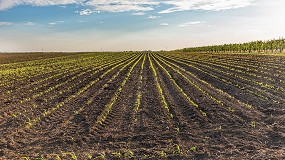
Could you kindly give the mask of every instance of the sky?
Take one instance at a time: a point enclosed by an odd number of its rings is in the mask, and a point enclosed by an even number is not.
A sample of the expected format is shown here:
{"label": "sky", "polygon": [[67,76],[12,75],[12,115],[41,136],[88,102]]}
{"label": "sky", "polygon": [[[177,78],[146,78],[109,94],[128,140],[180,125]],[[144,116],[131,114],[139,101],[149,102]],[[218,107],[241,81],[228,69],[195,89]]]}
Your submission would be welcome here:
{"label": "sky", "polygon": [[62,51],[118,51],[141,50],[171,50],[188,47],[229,43],[236,43],[285,37],[285,0],[175,0],[67,0],[0,0],[0,52]]}

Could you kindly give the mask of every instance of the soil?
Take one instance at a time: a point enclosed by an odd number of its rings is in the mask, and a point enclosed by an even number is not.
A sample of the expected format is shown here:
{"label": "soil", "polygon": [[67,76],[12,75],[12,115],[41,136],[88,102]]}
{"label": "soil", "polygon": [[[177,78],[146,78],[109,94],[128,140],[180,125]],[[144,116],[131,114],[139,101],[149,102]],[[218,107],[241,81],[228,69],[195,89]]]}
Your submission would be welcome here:
{"label": "soil", "polygon": [[[0,159],[90,159],[238,159],[285,159],[285,78],[284,55],[232,54],[166,53],[157,53],[142,52],[138,53],[76,53],[70,54],[56,53],[45,55],[38,53],[13,55],[3,54],[0,57],[6,57],[0,61],[1,86],[0,117]],[[21,72],[14,75],[3,75],[6,70],[14,71],[15,67],[23,68],[28,66],[35,68],[31,71]],[[187,98],[196,103],[198,107],[190,103]],[[156,78],[151,66],[158,73]],[[53,69],[47,66],[52,63]],[[140,100],[138,104],[138,93]]]}

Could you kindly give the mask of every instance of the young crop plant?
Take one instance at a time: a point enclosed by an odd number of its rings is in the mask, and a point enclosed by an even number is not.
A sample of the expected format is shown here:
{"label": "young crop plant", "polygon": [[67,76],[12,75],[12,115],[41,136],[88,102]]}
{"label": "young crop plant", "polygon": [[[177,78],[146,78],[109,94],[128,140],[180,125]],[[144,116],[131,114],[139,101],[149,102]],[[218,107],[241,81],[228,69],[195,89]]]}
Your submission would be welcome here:
{"label": "young crop plant", "polygon": [[[238,103],[239,104],[241,104],[247,108],[251,109],[254,108],[250,105],[240,101],[241,100],[236,99],[232,96],[220,89],[214,87],[209,83],[199,78],[195,75],[193,73],[189,72],[177,65],[168,61],[166,62],[178,68],[184,72],[185,72],[193,77],[194,77],[205,85],[210,87],[217,91],[220,95],[224,95],[228,97],[234,102],[234,101]],[[199,90],[209,97],[210,99],[214,100],[214,101],[222,106],[224,106],[224,102],[218,100],[212,96],[208,93],[204,91],[198,86],[193,82],[189,80],[189,83],[194,85]],[[202,70],[201,69],[187,63],[179,61],[175,59],[170,59],[172,60],[179,63],[186,65],[190,67],[192,67],[202,72],[211,76],[213,76],[213,75],[206,72]],[[182,73],[180,73],[182,76],[188,79],[189,78],[185,77]],[[173,67],[169,67],[172,68],[175,70]],[[217,78],[216,76],[215,78]],[[216,95],[216,92],[215,93]]]}
{"label": "young crop plant", "polygon": [[256,128],[256,121],[253,121],[249,124],[254,128]]}
{"label": "young crop plant", "polygon": [[194,146],[190,148],[190,151],[196,152],[197,150],[197,146]]}
{"label": "young crop plant", "polygon": [[[0,140],[0,159],[47,160],[77,160],[129,159],[233,159],[237,157],[241,159],[249,159],[256,154],[258,158],[270,159],[275,158],[282,159],[282,136],[280,132],[284,109],[285,87],[285,55],[265,55],[219,53],[213,54],[207,53],[157,52],[145,51],[147,52],[101,53],[75,53],[70,57],[32,62],[37,55],[33,54],[32,61],[6,65],[11,72],[0,76],[0,129],[2,140]],[[6,70],[1,63],[3,55],[0,54],[0,69]],[[1,86],[4,82],[11,85]],[[240,76],[250,80],[243,80]]]}
{"label": "young crop plant", "polygon": [[[68,82],[72,82],[75,79],[79,77],[84,74],[86,73],[84,72],[83,72],[79,74],[74,76],[68,80],[59,84],[58,84],[54,86],[49,87],[48,89],[38,93],[32,96],[33,99],[37,98],[56,89],[67,84]],[[29,97],[25,99],[21,101],[20,100],[20,104],[21,104],[30,100],[31,98]],[[45,103],[46,103],[49,101],[46,99],[44,99]],[[94,74],[98,72],[98,70],[94,72]],[[103,67],[104,68],[103,66],[99,66],[99,68]],[[65,90],[66,93],[69,90]],[[63,93],[62,91],[59,92]],[[17,105],[19,105],[18,103]]]}
{"label": "young crop plant", "polygon": [[163,93],[163,91],[160,84],[159,83],[158,76],[156,71],[151,60],[150,55],[148,55],[148,59],[150,63],[150,67],[154,75],[156,86],[160,96],[162,105],[163,105],[163,107],[167,112],[170,117],[172,118],[174,117],[170,115],[172,115],[170,112],[169,107],[166,101],[166,99]]}
{"label": "young crop plant", "polygon": [[[64,106],[65,104],[66,103],[70,101],[89,89],[90,88],[102,79],[110,72],[112,71],[119,66],[125,63],[126,62],[120,62],[113,67],[105,72],[99,77],[93,81],[92,80],[89,84],[82,88],[77,92],[71,95],[63,101],[59,103],[54,107],[50,108],[42,113],[42,117],[46,117],[48,116],[54,111]],[[34,119],[32,125],[26,125],[26,128],[30,128],[31,127],[41,119],[40,115],[38,118]],[[106,66],[103,68],[100,69],[103,70],[107,68],[109,68],[109,66]],[[132,61],[130,62],[128,63],[130,63],[135,60],[135,58],[130,60]],[[125,66],[127,66],[126,64]]]}
{"label": "young crop plant", "polygon": [[[133,65],[132,65],[127,74],[125,78],[122,83],[121,83],[119,87],[112,98],[111,99],[109,103],[105,106],[103,111],[102,112],[98,117],[96,123],[97,124],[98,124],[102,125],[103,123],[106,119],[109,114],[112,110],[113,106],[118,98],[122,90],[126,83],[129,79],[134,67],[136,66],[141,59],[142,57],[142,55],[140,55],[139,59],[137,59]],[[134,61],[132,61],[128,63],[125,67],[131,64]]]}
{"label": "young crop plant", "polygon": [[62,152],[62,155],[65,157],[69,158],[71,160],[78,160],[76,154],[73,152]]}
{"label": "young crop plant", "polygon": [[[172,77],[170,73],[154,58],[154,59],[158,65],[165,73],[171,81],[172,83],[181,94],[184,99],[192,106],[196,108],[200,107],[199,106],[198,104],[194,102],[191,98],[190,99],[181,87],[180,87]],[[206,114],[206,113],[201,110],[199,110],[202,116],[203,115],[205,118]]]}
{"label": "young crop plant", "polygon": [[[216,64],[221,64],[226,65],[230,67],[235,67],[241,69],[236,71],[238,72],[242,72],[241,70],[246,70],[245,71],[244,74],[255,76],[253,77],[259,78],[263,78],[269,81],[276,82],[276,80],[270,77],[277,77],[281,78],[282,76],[284,79],[284,76],[279,74],[272,74],[273,70],[271,69],[273,68],[278,71],[279,71],[280,66],[279,66],[276,68],[274,68],[274,64],[269,64],[273,67],[271,68],[267,68],[268,62],[265,66],[263,63],[257,62],[253,64],[249,64],[249,62],[244,63],[245,60],[243,58],[243,61],[237,61],[237,59],[224,59],[220,58],[210,62],[214,62]],[[261,72],[263,76],[261,77]],[[258,63],[258,67],[257,65],[256,63]],[[264,76],[267,75],[269,76]],[[266,63],[265,61],[264,63]]]}
{"label": "young crop plant", "polygon": [[[168,62],[165,61],[159,58],[158,59],[160,60],[167,66],[172,69],[180,75],[192,85],[208,97],[216,102],[216,103],[221,104],[222,107],[223,105],[223,103],[219,100],[215,98],[207,92],[205,91],[192,81],[188,78],[182,73],[180,71],[169,65],[170,64],[189,74],[194,77],[198,79],[196,76],[182,68],[168,61]],[[211,85],[209,84],[207,83],[207,85]],[[200,81],[202,81],[201,79]],[[205,81],[204,83],[206,83]]]}
{"label": "young crop plant", "polygon": [[[207,72],[199,68],[194,66],[195,65],[191,65],[188,63],[183,63],[185,62],[175,60],[176,62],[189,66],[189,67],[194,68],[200,71],[201,72],[206,74],[212,77],[225,83],[236,87],[251,94],[253,94],[267,101],[270,100],[267,97],[263,96],[256,92],[254,92],[236,83],[234,83],[231,81],[229,81],[222,77],[218,77],[218,76],[213,74],[209,72]],[[220,93],[224,93],[225,94],[229,97],[231,97],[231,99],[234,99],[234,97],[228,94],[222,90],[217,88],[216,88]],[[215,68],[209,68],[209,66],[204,65],[200,64],[198,64],[202,66],[218,72],[222,72],[223,74],[223,71],[216,70]],[[246,104],[248,108],[252,108],[252,107]],[[199,63],[195,62],[193,63],[197,64]],[[252,88],[254,88],[253,86]],[[238,99],[237,101],[239,101]]]}
{"label": "young crop plant", "polygon": [[[252,84],[254,84],[258,85],[262,88],[268,89],[274,92],[279,91],[277,90],[282,91],[282,87],[275,87],[272,85],[266,84],[262,82],[247,78],[243,76],[240,76],[231,72],[227,72],[223,70],[212,67],[207,66],[200,63],[191,61],[191,63],[194,63],[200,66],[202,66],[210,69],[211,70],[218,72],[216,73],[221,73],[227,75],[228,77],[228,78],[232,79],[232,77],[235,77],[238,81],[240,80],[248,82]],[[261,93],[265,95],[269,95],[279,100],[281,100],[281,98],[266,91],[256,87],[253,85],[242,84],[248,86],[248,88],[253,88],[253,89],[258,91],[259,92],[248,90],[247,88],[246,91],[248,92],[262,98],[266,100],[270,100],[267,97],[260,94]],[[232,82],[228,82],[222,78],[218,77],[204,71],[203,70],[192,65],[187,64],[187,65],[196,69],[204,73],[214,77],[223,81],[227,83],[231,83]],[[242,89],[239,84],[231,84],[238,88]],[[227,67],[226,68],[228,70],[235,71],[234,69]],[[223,65],[219,65],[220,67],[225,68],[224,66]],[[184,62],[179,62],[182,63]],[[245,72],[244,74],[246,74]]]}
{"label": "young crop plant", "polygon": [[[90,72],[91,73],[103,67],[117,61],[113,60],[109,62],[104,64],[101,62],[96,63],[96,62],[89,66],[79,67],[72,70],[63,70],[63,72],[60,66],[58,70],[62,71],[54,75],[50,76],[46,78],[37,80],[32,83],[27,84],[29,85],[24,85],[16,88],[16,89],[8,91],[6,92],[16,92],[21,89],[28,87],[33,87],[27,91],[33,93],[34,94],[30,97],[25,98],[19,103],[23,103],[29,101],[31,98],[32,97],[34,99],[39,97],[50,92],[66,85],[69,83],[70,83],[82,76]],[[70,78],[66,81],[50,87],[44,91],[38,92],[40,93],[34,93],[41,88],[48,87],[49,83],[48,84],[48,80],[52,80],[52,79],[57,82],[60,79],[64,79],[67,77],[71,76],[71,75],[74,77]],[[14,99],[14,98],[19,95],[15,94],[14,97],[9,95],[10,99]],[[79,74],[76,72],[74,72],[79,70],[83,70],[84,71],[79,73]],[[126,60],[127,58],[125,57],[121,60]],[[37,84],[41,83],[43,82],[47,82],[39,85]],[[61,94],[64,92],[60,91],[60,95]],[[24,93],[26,94],[27,92],[26,90]],[[89,70],[84,70],[86,69],[88,69]],[[92,67],[92,69],[89,68]],[[55,79],[53,78],[56,77]],[[36,85],[38,86],[33,86]]]}
{"label": "young crop plant", "polygon": [[[22,65],[16,65],[21,63],[13,64],[16,66],[11,68],[10,67],[10,71],[15,71],[15,68],[17,69],[21,69],[27,70],[27,68],[31,68],[29,69],[33,71],[25,75],[25,72],[22,72],[22,76],[17,78],[18,79],[13,79],[13,81],[9,81],[9,77],[7,80],[10,85],[14,83],[16,82],[14,81],[26,81],[28,79],[33,79],[35,77],[41,76],[45,74],[47,74],[54,73],[53,66],[60,65],[59,63],[53,62],[48,63],[50,64],[42,63],[37,64],[33,61],[29,62],[23,62]],[[55,70],[57,71],[61,71],[61,68],[62,67],[58,67],[59,69]],[[3,71],[7,70],[8,69],[4,69]],[[20,71],[18,70],[18,71],[16,70],[18,72]]]}
{"label": "young crop plant", "polygon": [[[239,76],[236,74],[234,74],[235,72],[245,74],[243,75],[247,75],[252,76],[257,78],[255,79],[260,79],[261,77],[262,76],[255,74],[246,72],[241,70],[235,69],[233,68],[238,66],[229,66],[229,67],[224,64],[225,63],[216,64],[208,62],[206,63],[214,66],[218,66],[218,67],[226,69],[226,71],[230,71],[231,75],[246,81],[253,82],[256,84],[257,84],[264,88],[271,89],[275,89],[275,86],[268,84],[263,83],[265,82],[256,81],[253,79],[246,78],[243,76]],[[268,80],[272,80],[269,77],[263,76],[262,77],[263,78]]]}
{"label": "young crop plant", "polygon": [[142,78],[144,66],[146,57],[146,54],[144,54],[143,63],[142,61],[140,72],[139,81],[137,95],[135,106],[135,112],[138,112],[141,102],[141,98],[142,94],[141,91],[143,76]]}
{"label": "young crop plant", "polygon": [[135,155],[133,151],[129,149],[125,151],[124,155],[124,159],[131,159],[135,157]]}
{"label": "young crop plant", "polygon": [[93,159],[97,160],[96,159],[100,160],[104,159],[105,160],[106,158],[106,156],[104,152],[103,153],[99,153],[99,155]]}
{"label": "young crop plant", "polygon": [[167,158],[167,153],[166,155],[165,150],[164,152],[163,150],[159,152],[159,157],[162,158]]}
{"label": "young crop plant", "polygon": [[112,155],[116,158],[117,158],[121,159],[123,156],[123,154],[119,151],[115,152],[113,152]]}
{"label": "young crop plant", "polygon": [[183,153],[180,146],[177,144],[176,144],[172,147],[174,147],[173,155],[174,154],[182,155]]}
{"label": "young crop plant", "polygon": [[[129,63],[123,66],[109,81],[102,86],[104,87],[100,89],[103,89],[109,86],[109,84],[110,84],[119,76],[120,72],[124,70],[130,63],[134,62],[134,61],[136,58],[132,59],[131,58],[131,62],[130,60]],[[97,97],[95,96],[93,97],[92,97],[87,100],[86,100],[84,104],[81,105],[83,106],[73,112],[75,115],[79,115],[86,107],[91,105],[91,104],[94,100]],[[118,66],[113,67],[113,69],[116,68],[122,64],[124,63],[120,63],[119,65],[118,63]],[[104,74],[103,74],[101,78],[103,79],[104,78]]]}

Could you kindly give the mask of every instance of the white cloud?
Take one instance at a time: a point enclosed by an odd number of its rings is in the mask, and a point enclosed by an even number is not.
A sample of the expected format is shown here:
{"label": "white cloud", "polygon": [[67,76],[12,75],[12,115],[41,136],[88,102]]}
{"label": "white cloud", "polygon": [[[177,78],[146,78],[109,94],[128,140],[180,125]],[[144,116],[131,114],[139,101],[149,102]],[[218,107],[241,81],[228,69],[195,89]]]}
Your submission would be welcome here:
{"label": "white cloud", "polygon": [[79,11],[75,11],[75,13],[78,13],[82,16],[90,15],[94,13],[99,13],[101,12],[97,10],[86,9]]}
{"label": "white cloud", "polygon": [[84,1],[86,0],[0,0],[0,10],[5,10],[11,8],[15,6],[24,5],[41,6],[46,6],[59,5],[76,4],[84,4]]}
{"label": "white cloud", "polygon": [[144,12],[136,12],[131,14],[131,15],[135,15],[140,16],[147,14]]}
{"label": "white cloud", "polygon": [[17,23],[7,22],[0,22],[0,26],[6,26],[13,25],[28,26],[32,26],[39,25],[39,24],[32,22],[28,22],[30,21],[26,22],[21,22]]}
{"label": "white cloud", "polygon": [[156,0],[0,0],[0,10],[4,10],[17,6],[22,5],[41,6],[45,6],[58,5],[63,8],[63,5],[72,4],[76,4],[84,6],[94,7],[94,10],[102,11],[107,12],[116,12],[137,11],[148,11],[153,10],[153,6],[160,4],[160,2],[156,2]]}
{"label": "white cloud", "polygon": [[162,23],[159,25],[164,26],[168,26],[170,24],[166,23]]}
{"label": "white cloud", "polygon": [[179,1],[167,1],[163,3],[169,5],[174,6],[159,12],[160,13],[170,13],[179,11],[198,10],[202,10],[217,11],[231,9],[246,7],[251,5],[256,0],[183,0]]}
{"label": "white cloud", "polygon": [[156,0],[87,0],[86,4],[89,5],[97,6],[104,5],[141,5],[139,6],[148,5],[157,5],[161,3],[162,2],[160,2]]}
{"label": "white cloud", "polygon": [[0,22],[0,26],[9,26],[14,24],[11,22]]}
{"label": "white cloud", "polygon": [[86,5],[91,6],[93,6],[98,10],[106,12],[119,12],[136,11],[149,11],[153,10],[153,6],[156,5],[160,4],[159,3],[154,1],[155,0],[91,0],[87,2],[86,1]]}
{"label": "white cloud", "polygon": [[160,18],[160,16],[156,16],[150,15],[146,18],[149,19],[154,19],[152,20]]}
{"label": "white cloud", "polygon": [[11,22],[0,22],[0,26],[9,26],[14,24]]}
{"label": "white cloud", "polygon": [[130,5],[124,4],[120,4],[118,5],[100,5],[96,6],[96,9],[101,11],[110,12],[119,12],[136,11],[149,11],[154,9],[150,7],[148,7],[137,5]]}
{"label": "white cloud", "polygon": [[[90,8],[92,7],[88,13],[88,9],[77,12],[83,15],[90,15],[90,12],[100,11],[107,12],[121,12],[134,11],[138,13],[138,16],[144,12],[154,10],[155,7],[159,5],[167,5],[165,10],[160,11],[159,13],[168,13],[180,11],[197,10],[206,10],[217,11],[245,7],[253,4],[257,0],[178,0],[134,0],[0,0],[0,10],[5,10],[11,8],[15,6],[23,5],[40,6],[46,6],[57,5],[61,7],[66,7],[63,5],[75,4]],[[133,15],[137,15],[134,12]]]}
{"label": "white cloud", "polygon": [[31,26],[38,25],[36,23],[32,22],[26,22],[21,25],[29,26]]}
{"label": "white cloud", "polygon": [[178,27],[186,27],[197,26],[201,26],[199,25],[204,24],[207,22],[201,21],[191,21],[193,22],[189,22],[183,23],[178,25]]}
{"label": "white cloud", "polygon": [[66,22],[64,21],[55,21],[57,22],[53,22],[47,23],[51,26],[55,25]]}
{"label": "white cloud", "polygon": [[13,23],[9,22],[0,22],[0,26],[4,26],[13,25]]}
{"label": "white cloud", "polygon": [[89,15],[95,12],[89,9],[86,9],[78,12],[80,13],[78,14],[83,15]]}

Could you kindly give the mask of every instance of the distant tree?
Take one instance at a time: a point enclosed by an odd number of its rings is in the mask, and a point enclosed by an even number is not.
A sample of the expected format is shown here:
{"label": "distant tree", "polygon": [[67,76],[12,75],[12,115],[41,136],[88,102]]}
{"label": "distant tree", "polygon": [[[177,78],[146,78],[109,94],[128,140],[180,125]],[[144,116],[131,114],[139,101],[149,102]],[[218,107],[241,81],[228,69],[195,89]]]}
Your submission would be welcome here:
{"label": "distant tree", "polygon": [[177,51],[190,52],[208,52],[206,53],[213,52],[217,52],[215,53],[224,52],[249,52],[247,53],[256,52],[260,53],[263,52],[272,52],[270,53],[279,52],[283,52],[285,48],[285,39],[283,38],[278,38],[280,39],[275,39],[263,41],[259,40],[246,43],[226,44],[220,45],[204,46],[200,47],[184,48]]}

